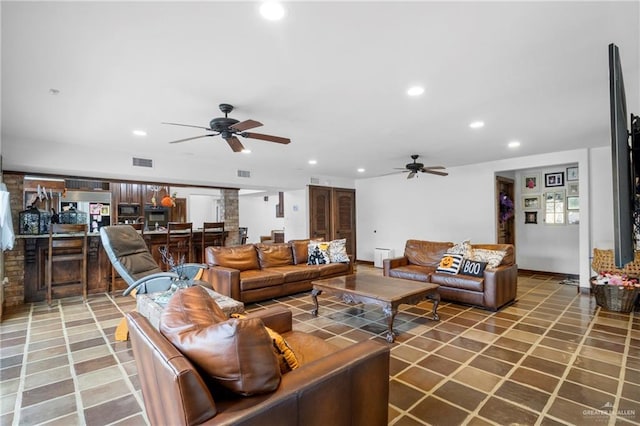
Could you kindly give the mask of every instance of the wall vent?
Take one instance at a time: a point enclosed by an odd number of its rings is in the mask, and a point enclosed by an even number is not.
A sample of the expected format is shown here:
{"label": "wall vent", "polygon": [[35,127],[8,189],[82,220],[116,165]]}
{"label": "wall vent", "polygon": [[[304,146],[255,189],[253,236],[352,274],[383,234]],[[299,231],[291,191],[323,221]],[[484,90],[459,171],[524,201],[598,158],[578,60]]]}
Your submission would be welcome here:
{"label": "wall vent", "polygon": [[152,168],[153,166],[153,161],[152,159],[148,159],[133,157],[133,166],[141,167],[145,167]]}
{"label": "wall vent", "polygon": [[311,177],[310,179],[310,183],[313,184],[320,184],[320,180],[319,178]]}
{"label": "wall vent", "polygon": [[109,181],[97,181],[77,179],[66,179],[65,182],[65,188],[72,190],[109,190]]}
{"label": "wall vent", "polygon": [[252,177],[250,175],[250,171],[242,170],[237,170],[237,176],[239,177],[248,178]]}

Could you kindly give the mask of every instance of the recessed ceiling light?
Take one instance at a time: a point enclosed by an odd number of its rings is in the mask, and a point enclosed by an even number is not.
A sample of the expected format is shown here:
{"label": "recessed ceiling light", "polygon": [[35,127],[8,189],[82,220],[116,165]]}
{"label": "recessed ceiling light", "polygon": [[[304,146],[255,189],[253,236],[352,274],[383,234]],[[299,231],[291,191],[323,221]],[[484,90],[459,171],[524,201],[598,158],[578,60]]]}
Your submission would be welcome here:
{"label": "recessed ceiling light", "polygon": [[520,142],[514,140],[509,142],[508,145],[509,148],[516,148],[520,146]]}
{"label": "recessed ceiling light", "polygon": [[424,92],[424,88],[420,86],[413,86],[407,90],[407,94],[410,96],[418,96],[423,94]]}
{"label": "recessed ceiling light", "polygon": [[241,153],[246,154],[250,154],[251,152],[251,150],[249,149],[244,148],[241,152]]}
{"label": "recessed ceiling light", "polygon": [[476,129],[484,127],[484,122],[482,121],[475,121],[469,124],[469,128]]}
{"label": "recessed ceiling light", "polygon": [[281,3],[272,1],[264,2],[260,8],[260,12],[263,17],[268,20],[279,20],[283,18],[285,14],[285,10]]}
{"label": "recessed ceiling light", "polygon": [[147,136],[147,132],[143,130],[133,130],[132,134],[133,133],[136,136]]}
{"label": "recessed ceiling light", "polygon": [[310,160],[309,159],[308,164],[313,165],[317,164],[317,160]]}
{"label": "recessed ceiling light", "polygon": [[365,171],[365,169],[363,168],[359,168],[356,170],[360,173],[366,172]]}

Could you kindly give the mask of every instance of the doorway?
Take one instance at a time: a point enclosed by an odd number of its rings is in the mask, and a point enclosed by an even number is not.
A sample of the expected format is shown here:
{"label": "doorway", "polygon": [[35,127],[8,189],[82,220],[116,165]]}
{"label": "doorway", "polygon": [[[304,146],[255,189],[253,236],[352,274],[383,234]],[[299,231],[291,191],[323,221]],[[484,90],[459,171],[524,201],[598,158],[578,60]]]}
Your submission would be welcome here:
{"label": "doorway", "polygon": [[496,200],[497,206],[496,210],[497,214],[497,236],[496,240],[498,244],[515,244],[515,209],[514,186],[514,180],[504,177],[496,176]]}

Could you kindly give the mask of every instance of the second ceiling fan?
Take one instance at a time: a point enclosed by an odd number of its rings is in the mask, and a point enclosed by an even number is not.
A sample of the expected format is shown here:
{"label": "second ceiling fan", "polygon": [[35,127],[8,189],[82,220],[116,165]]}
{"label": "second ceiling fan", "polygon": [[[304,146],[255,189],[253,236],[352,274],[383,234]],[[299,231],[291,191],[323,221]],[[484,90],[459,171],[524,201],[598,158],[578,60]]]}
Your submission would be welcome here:
{"label": "second ceiling fan", "polygon": [[219,105],[220,110],[224,113],[224,117],[215,118],[211,120],[208,127],[175,123],[162,122],[162,124],[174,125],[188,127],[203,129],[213,133],[172,141],[168,143],[180,143],[200,138],[220,135],[228,144],[234,152],[240,152],[244,150],[244,147],[237,136],[261,140],[283,144],[289,144],[291,141],[287,138],[257,133],[251,132],[246,132],[246,130],[262,126],[262,123],[251,119],[242,121],[227,117],[234,108],[232,105],[223,103]]}

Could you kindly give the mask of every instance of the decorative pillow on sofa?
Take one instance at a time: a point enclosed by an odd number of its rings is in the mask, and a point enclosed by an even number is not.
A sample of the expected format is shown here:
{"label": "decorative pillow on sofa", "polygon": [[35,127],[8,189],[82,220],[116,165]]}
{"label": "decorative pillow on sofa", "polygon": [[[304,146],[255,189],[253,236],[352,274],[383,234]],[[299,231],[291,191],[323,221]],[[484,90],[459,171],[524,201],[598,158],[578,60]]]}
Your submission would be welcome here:
{"label": "decorative pillow on sofa", "polygon": [[284,243],[273,243],[267,244],[261,243],[257,243],[256,246],[257,253],[261,269],[273,267],[293,265],[293,256],[290,244]]}
{"label": "decorative pillow on sofa", "polygon": [[487,266],[491,268],[497,268],[502,261],[505,255],[505,251],[482,249],[473,249],[470,258],[472,260],[483,262],[487,262]]}
{"label": "decorative pillow on sofa", "polygon": [[488,263],[467,259],[463,259],[463,262],[459,271],[459,274],[468,275],[482,278],[484,275],[484,271]]}
{"label": "decorative pillow on sofa", "polygon": [[232,391],[245,396],[275,391],[280,384],[281,376],[279,364],[272,348],[272,341],[261,319],[257,318],[238,319],[234,318],[228,319],[223,314],[221,319],[219,315],[221,310],[200,285],[178,290],[169,301],[161,315],[160,332],[189,359],[220,385]]}
{"label": "decorative pillow on sofa", "polygon": [[310,241],[308,245],[308,260],[307,264],[309,265],[330,264],[329,249],[329,242]]}
{"label": "decorative pillow on sofa", "polygon": [[339,240],[334,240],[329,243],[329,248],[328,252],[331,263],[338,263],[349,262],[349,258],[346,249],[346,239],[337,239]]}
{"label": "decorative pillow on sofa", "polygon": [[457,274],[460,268],[463,258],[462,254],[446,254],[443,255],[438,267],[437,266],[436,272],[452,274]]}
{"label": "decorative pillow on sofa", "polygon": [[470,240],[465,240],[460,243],[456,244],[452,247],[447,250],[447,253],[454,254],[460,254],[464,256],[462,257],[469,258],[470,258],[472,253],[472,247],[470,243]]}

